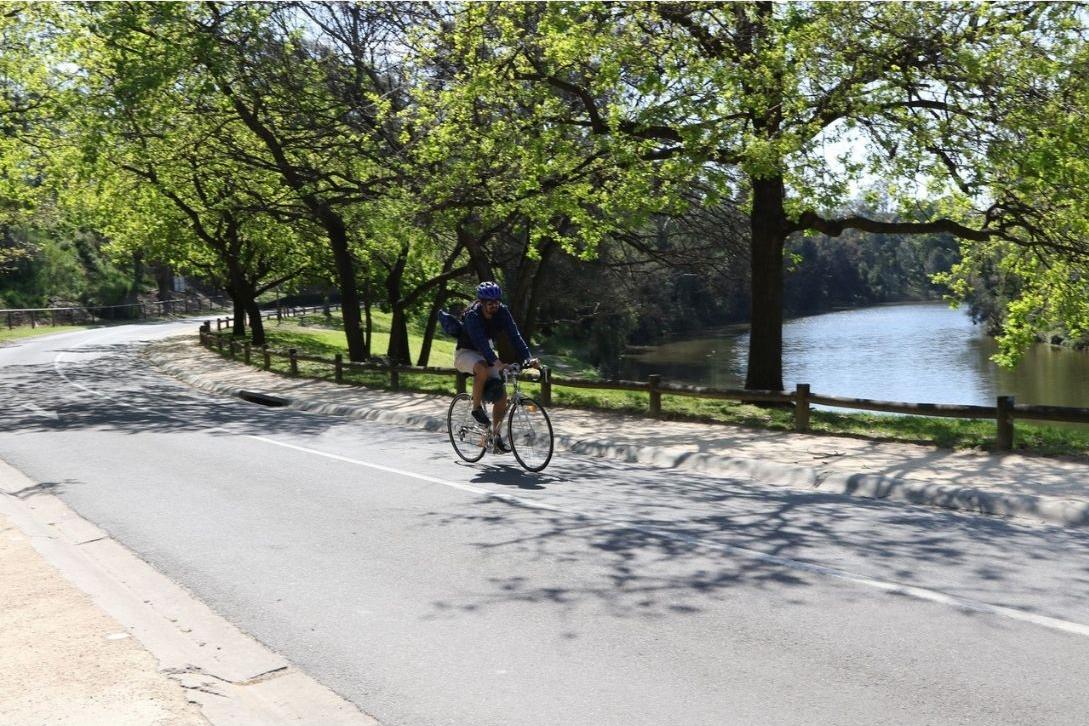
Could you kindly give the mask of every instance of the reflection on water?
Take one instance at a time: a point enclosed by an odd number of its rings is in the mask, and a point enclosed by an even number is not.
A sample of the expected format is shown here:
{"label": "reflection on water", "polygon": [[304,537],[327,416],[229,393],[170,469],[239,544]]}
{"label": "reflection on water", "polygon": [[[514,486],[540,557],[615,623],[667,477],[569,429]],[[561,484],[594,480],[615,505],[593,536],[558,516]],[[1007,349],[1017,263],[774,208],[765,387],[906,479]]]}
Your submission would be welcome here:
{"label": "reflection on water", "polygon": [[[1015,395],[1018,403],[1026,403],[1089,407],[1089,353],[1040,345],[1033,347],[1014,371],[1001,370],[990,359],[997,347],[962,310],[952,310],[942,303],[914,303],[843,311],[793,320],[784,325],[784,386],[792,390],[795,383],[809,382],[814,393],[899,401],[993,405],[997,395]],[[623,378],[644,380],[649,373],[660,373],[667,380],[722,387],[743,387],[748,344],[747,335],[687,340],[660,346],[647,353],[625,358],[622,371]]]}

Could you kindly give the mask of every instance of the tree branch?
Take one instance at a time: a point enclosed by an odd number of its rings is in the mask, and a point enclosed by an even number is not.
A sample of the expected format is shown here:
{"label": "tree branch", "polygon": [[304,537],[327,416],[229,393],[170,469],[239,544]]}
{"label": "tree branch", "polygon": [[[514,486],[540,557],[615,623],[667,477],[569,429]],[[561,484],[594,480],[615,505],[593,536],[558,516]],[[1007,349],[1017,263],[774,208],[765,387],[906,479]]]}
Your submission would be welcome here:
{"label": "tree branch", "polygon": [[969,240],[984,242],[1000,235],[998,231],[989,229],[975,229],[949,219],[941,219],[928,222],[895,222],[875,220],[855,215],[838,219],[826,219],[811,211],[807,211],[800,216],[797,222],[788,228],[789,232],[808,230],[814,230],[831,237],[839,237],[846,229],[854,229],[874,233],[910,234],[947,233]]}

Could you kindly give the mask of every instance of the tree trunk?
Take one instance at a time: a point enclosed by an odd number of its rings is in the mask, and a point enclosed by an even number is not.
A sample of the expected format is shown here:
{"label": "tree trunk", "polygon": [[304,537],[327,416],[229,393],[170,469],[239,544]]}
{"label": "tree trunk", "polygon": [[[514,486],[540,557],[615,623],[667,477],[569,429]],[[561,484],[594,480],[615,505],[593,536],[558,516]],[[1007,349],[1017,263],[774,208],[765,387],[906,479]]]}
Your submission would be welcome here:
{"label": "tree trunk", "polygon": [[438,318],[438,312],[445,303],[447,292],[447,284],[443,282],[436,294],[433,302],[430,308],[428,319],[425,328],[419,356],[417,363],[418,366],[427,366],[429,360],[430,352]]}
{"label": "tree trunk", "polygon": [[356,281],[355,268],[348,245],[346,228],[341,216],[326,206],[320,210],[319,217],[323,227],[326,231],[334,259],[338,286],[341,298],[344,329],[350,361],[360,362],[366,359],[367,351],[364,345],[360,314],[360,304]]}
{"label": "tree trunk", "polygon": [[386,280],[386,286],[387,298],[392,314],[389,345],[387,351],[387,355],[391,362],[410,365],[411,361],[409,349],[406,312],[402,301],[402,283],[404,272],[407,262],[408,248],[403,246]]}
{"label": "tree trunk", "polygon": [[245,337],[246,329],[247,304],[255,297],[252,287],[246,283],[245,277],[236,257],[232,255],[226,255],[225,261],[228,268],[229,292],[233,306],[233,316],[232,335],[237,338]]}
{"label": "tree trunk", "polygon": [[471,265],[479,281],[495,280],[495,278],[491,263],[483,247],[483,242],[466,227],[470,222],[464,221],[457,226],[457,238],[459,245],[464,247],[468,252],[470,259]]}
{"label": "tree trunk", "polygon": [[250,299],[247,303],[246,307],[250,323],[251,339],[254,346],[261,346],[266,344],[266,339],[262,314],[257,304],[256,299]]}
{"label": "tree trunk", "polygon": [[133,253],[133,274],[132,283],[130,291],[131,302],[139,302],[138,296],[143,292],[145,269],[144,257],[142,252],[137,251]]}
{"label": "tree trunk", "polygon": [[520,329],[527,344],[535,332],[536,326],[541,288],[546,278],[550,261],[559,246],[551,239],[543,243],[540,249],[540,259],[534,270],[520,323]]}
{"label": "tree trunk", "polygon": [[246,332],[247,303],[244,292],[236,288],[232,290],[233,318],[232,334],[234,337],[241,338],[245,336]]}
{"label": "tree trunk", "polygon": [[786,235],[787,221],[784,205],[784,185],[782,177],[753,180],[753,202],[751,216],[751,254],[752,306],[746,389],[783,391],[782,368],[783,279],[783,252]]}
{"label": "tree trunk", "polygon": [[411,364],[407,326],[407,318],[405,309],[398,304],[392,311],[392,315],[389,345],[387,351],[387,355],[391,363],[409,365]]}
{"label": "tree trunk", "polygon": [[373,329],[372,306],[372,298],[370,282],[365,282],[364,291],[365,339],[364,341],[365,357],[370,358],[372,354],[372,335]]}
{"label": "tree trunk", "polygon": [[156,268],[156,279],[158,290],[158,298],[161,302],[172,298],[173,278],[172,270],[167,265],[161,265]]}

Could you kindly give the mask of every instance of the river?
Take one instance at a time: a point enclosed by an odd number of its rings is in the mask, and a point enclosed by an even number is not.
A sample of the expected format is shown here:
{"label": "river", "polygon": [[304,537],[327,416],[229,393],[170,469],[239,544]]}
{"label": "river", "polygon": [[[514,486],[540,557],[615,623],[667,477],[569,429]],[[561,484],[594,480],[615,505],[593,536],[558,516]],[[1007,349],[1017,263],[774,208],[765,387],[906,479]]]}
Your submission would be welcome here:
{"label": "river", "polygon": [[[796,383],[810,383],[813,393],[909,402],[994,405],[996,395],[1014,395],[1018,403],[1089,407],[1089,353],[1039,344],[1030,349],[1016,369],[1003,370],[990,360],[997,347],[980,326],[974,325],[965,311],[951,309],[944,302],[895,304],[836,312],[790,320],[784,324],[784,386],[791,391]],[[748,344],[748,333],[671,342],[623,360],[622,378],[644,380],[649,373],[661,373],[664,380],[720,387],[743,387]]]}

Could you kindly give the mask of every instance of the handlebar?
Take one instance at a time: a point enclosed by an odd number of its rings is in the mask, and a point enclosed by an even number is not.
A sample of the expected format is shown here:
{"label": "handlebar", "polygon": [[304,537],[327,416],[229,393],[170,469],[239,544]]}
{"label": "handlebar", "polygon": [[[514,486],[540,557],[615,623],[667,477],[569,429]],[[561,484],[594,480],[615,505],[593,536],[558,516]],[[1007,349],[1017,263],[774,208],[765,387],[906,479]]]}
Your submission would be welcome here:
{"label": "handlebar", "polygon": [[519,376],[528,369],[534,368],[535,367],[530,365],[531,360],[527,360],[520,363],[514,363],[507,365],[502,374],[505,381],[508,381]]}

